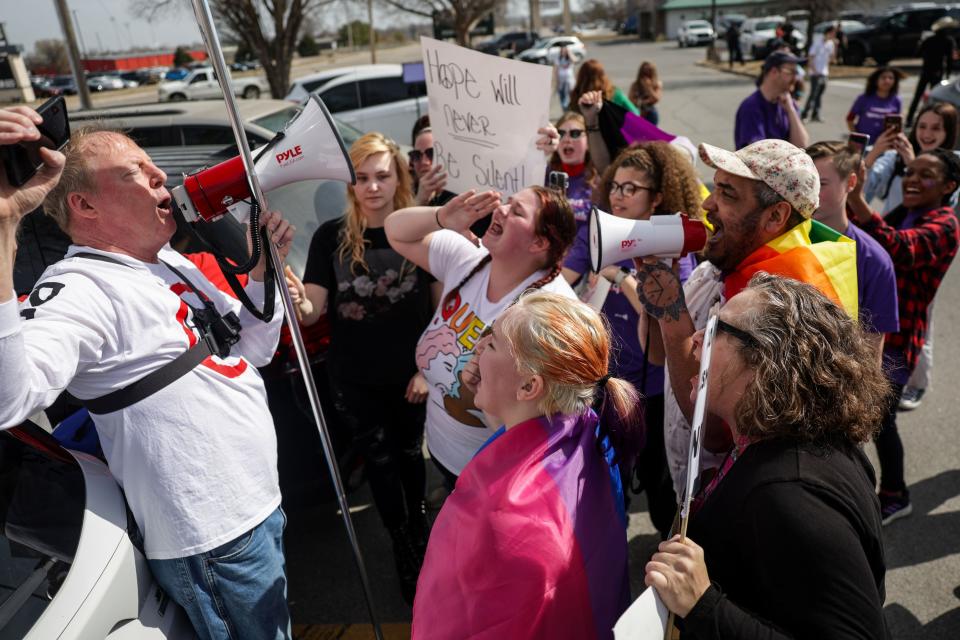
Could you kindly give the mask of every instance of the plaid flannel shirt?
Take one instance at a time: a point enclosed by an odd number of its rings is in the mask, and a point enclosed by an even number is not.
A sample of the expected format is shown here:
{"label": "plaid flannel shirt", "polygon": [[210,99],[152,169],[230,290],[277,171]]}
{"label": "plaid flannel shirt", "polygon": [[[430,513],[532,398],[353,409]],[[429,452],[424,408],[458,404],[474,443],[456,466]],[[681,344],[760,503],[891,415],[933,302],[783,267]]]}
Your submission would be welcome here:
{"label": "plaid flannel shirt", "polygon": [[897,229],[908,213],[901,205],[892,211],[885,219],[876,214],[861,227],[881,244],[891,256],[896,271],[899,304],[900,332],[886,335],[886,345],[903,351],[908,369],[912,372],[918,360],[928,323],[927,310],[960,245],[960,225],[952,208],[948,206],[933,209],[920,215],[910,229]]}

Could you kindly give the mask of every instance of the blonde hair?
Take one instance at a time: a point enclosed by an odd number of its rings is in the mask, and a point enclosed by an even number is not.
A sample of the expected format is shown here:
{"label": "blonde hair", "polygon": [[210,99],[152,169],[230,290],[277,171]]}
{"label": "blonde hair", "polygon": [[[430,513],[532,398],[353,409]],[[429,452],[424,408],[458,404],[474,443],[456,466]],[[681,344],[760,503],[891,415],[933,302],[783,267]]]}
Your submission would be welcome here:
{"label": "blonde hair", "polygon": [[66,158],[65,166],[58,182],[47,195],[43,203],[44,213],[53,219],[64,233],[70,234],[70,217],[67,199],[70,193],[85,191],[89,192],[95,189],[93,175],[87,162],[91,148],[104,142],[103,137],[121,137],[133,143],[129,136],[118,130],[97,123],[73,131],[66,147],[62,150]]}
{"label": "blonde hair", "polygon": [[578,415],[587,411],[595,402],[599,391],[605,391],[600,411],[603,416],[607,404],[614,411],[617,430],[607,430],[602,421],[601,430],[610,436],[618,455],[630,461],[642,442],[642,416],[638,392],[628,381],[608,375],[611,341],[609,328],[602,316],[584,303],[551,292],[533,291],[523,295],[497,319],[494,329],[501,336],[516,359],[519,370],[543,377],[545,393],[539,407],[544,415]]}
{"label": "blonde hair", "polygon": [[[370,132],[357,139],[351,147],[349,154],[355,171],[370,157],[382,153],[387,153],[391,155],[393,167],[398,179],[393,201],[393,210],[414,206],[412,181],[406,161],[396,143],[378,132]],[[369,268],[365,261],[366,244],[363,237],[367,227],[367,221],[361,210],[353,185],[347,187],[347,206],[344,223],[340,235],[338,254],[341,261],[351,260],[351,272],[356,275],[359,268],[369,273]]]}

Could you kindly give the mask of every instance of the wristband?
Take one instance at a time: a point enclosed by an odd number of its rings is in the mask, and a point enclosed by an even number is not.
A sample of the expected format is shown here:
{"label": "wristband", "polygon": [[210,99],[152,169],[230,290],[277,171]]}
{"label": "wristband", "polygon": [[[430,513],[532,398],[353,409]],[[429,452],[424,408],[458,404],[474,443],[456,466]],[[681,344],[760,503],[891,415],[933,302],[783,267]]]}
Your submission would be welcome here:
{"label": "wristband", "polygon": [[435,210],[435,219],[437,226],[441,229],[445,229],[445,228],[440,221],[439,216],[439,212],[441,208],[441,207],[437,206]]}
{"label": "wristband", "polygon": [[614,278],[612,282],[614,286],[620,287],[623,281],[630,275],[630,271],[626,267],[621,267],[620,270]]}

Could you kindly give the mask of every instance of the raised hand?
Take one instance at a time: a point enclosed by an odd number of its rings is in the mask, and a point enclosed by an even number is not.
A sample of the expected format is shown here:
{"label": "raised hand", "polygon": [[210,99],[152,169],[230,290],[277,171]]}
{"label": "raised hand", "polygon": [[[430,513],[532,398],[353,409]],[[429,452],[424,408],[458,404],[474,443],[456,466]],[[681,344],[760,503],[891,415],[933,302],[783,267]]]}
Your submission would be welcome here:
{"label": "raised hand", "polygon": [[501,204],[501,193],[494,191],[488,191],[479,193],[475,190],[470,190],[455,197],[438,209],[436,216],[442,227],[462,233],[468,230],[472,224],[492,212],[494,208]]}

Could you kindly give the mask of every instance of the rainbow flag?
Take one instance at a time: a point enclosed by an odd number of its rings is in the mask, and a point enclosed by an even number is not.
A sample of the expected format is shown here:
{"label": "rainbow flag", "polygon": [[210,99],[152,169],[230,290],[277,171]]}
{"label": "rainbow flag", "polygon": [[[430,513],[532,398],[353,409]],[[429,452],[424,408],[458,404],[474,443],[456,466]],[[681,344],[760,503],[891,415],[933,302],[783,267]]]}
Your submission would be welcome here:
{"label": "rainbow flag", "polygon": [[517,425],[489,442],[467,465],[434,524],[418,584],[413,613],[412,639],[437,639],[613,639],[612,626],[630,603],[625,523],[617,466],[611,464],[612,452],[601,455],[596,443],[598,418],[591,410],[580,416],[539,417]]}
{"label": "rainbow flag", "polygon": [[733,273],[727,274],[724,280],[724,297],[728,300],[743,289],[755,273],[762,272],[789,277],[813,285],[829,298],[844,308],[852,318],[858,319],[858,284],[857,277],[856,244],[854,240],[815,220],[810,219],[772,240],[749,255]]}

